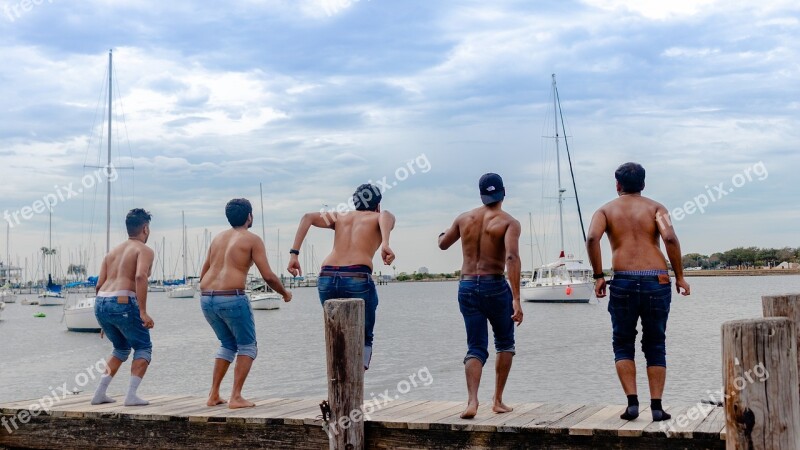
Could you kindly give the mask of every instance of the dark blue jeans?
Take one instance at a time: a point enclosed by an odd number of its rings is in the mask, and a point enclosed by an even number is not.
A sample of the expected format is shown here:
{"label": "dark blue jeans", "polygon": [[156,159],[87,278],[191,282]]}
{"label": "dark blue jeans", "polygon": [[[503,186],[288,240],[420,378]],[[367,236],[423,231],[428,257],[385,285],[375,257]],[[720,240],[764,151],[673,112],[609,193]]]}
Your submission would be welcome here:
{"label": "dark blue jeans", "polygon": [[477,359],[484,365],[488,357],[488,324],[492,325],[496,353],[505,352],[515,353],[514,324],[512,319],[513,311],[513,298],[509,285],[505,279],[491,280],[460,281],[458,295],[459,307],[465,322],[467,337],[468,350],[464,362],[471,358]]}
{"label": "dark blue jeans", "polygon": [[659,284],[657,277],[651,276],[615,276],[610,283],[610,294],[608,308],[612,320],[613,336],[612,342],[616,361],[625,360],[634,360],[637,331],[637,323],[641,318],[642,328],[641,345],[648,367],[655,366],[666,367],[665,335],[671,300],[671,283]]}
{"label": "dark blue jeans", "polygon": [[[323,266],[320,273],[332,273],[332,276],[320,276],[318,280],[318,290],[321,303],[331,299],[344,298],[359,298],[365,301],[365,347],[371,348],[373,344],[373,334],[376,318],[376,311],[378,304],[378,297],[376,288],[371,276],[371,270],[365,266],[349,266],[345,267],[331,266]],[[354,273],[367,275],[363,277],[354,277],[342,276],[342,274],[352,274]]]}

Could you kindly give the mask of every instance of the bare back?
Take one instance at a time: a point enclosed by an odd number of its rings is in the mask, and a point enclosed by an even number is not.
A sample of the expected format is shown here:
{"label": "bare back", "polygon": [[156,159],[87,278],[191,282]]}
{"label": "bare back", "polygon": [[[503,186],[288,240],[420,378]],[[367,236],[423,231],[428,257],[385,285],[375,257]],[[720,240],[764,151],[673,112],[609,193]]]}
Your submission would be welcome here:
{"label": "bare back", "polygon": [[380,213],[368,211],[352,211],[346,214],[339,214],[336,219],[335,226],[335,233],[333,249],[328,257],[323,261],[323,265],[339,266],[356,265],[365,265],[373,269],[372,260],[381,243],[382,239],[379,221]]}
{"label": "bare back", "polygon": [[516,221],[512,216],[499,208],[490,208],[483,206],[467,212],[457,218],[456,223],[462,242],[463,260],[461,274],[504,274],[506,266],[506,234],[510,225]]}
{"label": "bare back", "polygon": [[600,208],[600,212],[606,216],[606,230],[612,250],[612,266],[615,271],[630,270],[646,270],[667,269],[666,259],[661,250],[659,241],[660,235],[657,219],[659,212],[666,214],[666,209],[660,204],[648,198],[637,195],[623,195]]}
{"label": "bare back", "polygon": [[206,264],[207,268],[202,277],[200,284],[202,290],[227,290],[240,289],[244,291],[248,273],[254,262],[253,251],[257,245],[262,245],[259,237],[245,229],[230,229],[221,233],[213,239],[208,254]]}
{"label": "bare back", "polygon": [[[141,241],[131,239],[126,241],[113,249],[106,255],[103,261],[103,266],[101,270],[101,284],[97,291],[111,292],[122,291],[136,291],[136,279],[137,269],[140,263],[145,263],[148,277],[150,273],[154,252]],[[142,297],[142,293],[137,292],[138,295]]]}

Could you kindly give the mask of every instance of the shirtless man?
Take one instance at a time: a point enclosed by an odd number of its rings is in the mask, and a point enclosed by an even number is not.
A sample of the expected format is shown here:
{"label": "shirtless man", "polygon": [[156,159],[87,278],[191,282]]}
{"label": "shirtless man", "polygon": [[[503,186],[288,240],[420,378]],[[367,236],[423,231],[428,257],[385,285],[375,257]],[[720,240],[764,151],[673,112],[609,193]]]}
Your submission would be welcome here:
{"label": "shirtless man", "polygon": [[333,250],[323,262],[318,281],[319,296],[321,303],[331,299],[342,298],[362,298],[365,302],[365,344],[363,356],[364,368],[368,369],[371,361],[378,295],[372,278],[373,266],[373,258],[379,247],[384,264],[391,265],[396,256],[389,245],[390,234],[395,225],[395,217],[389,211],[381,211],[380,204],[382,197],[380,189],[373,185],[365,184],[359,186],[353,196],[355,211],[342,213],[330,212],[314,212],[305,214],[301,219],[290,254],[288,270],[293,276],[300,276],[302,272],[298,256],[303,242],[311,226],[331,229],[335,232]]}
{"label": "shirtless man", "polygon": [[241,396],[242,388],[257,354],[257,346],[254,319],[249,299],[245,293],[246,276],[254,263],[264,280],[273,290],[282,295],[285,302],[291,301],[293,295],[284,288],[279,279],[270,268],[264,243],[258,236],[248,231],[253,225],[252,205],[245,199],[233,199],[226,205],[225,214],[232,228],[221,233],[213,239],[201,273],[201,308],[206,319],[222,344],[216,355],[211,388],[207,405],[214,406],[226,403],[219,393],[221,383],[231,363],[236,359],[232,392],[227,406],[232,409],[256,406]]}
{"label": "shirtless man", "polygon": [[604,278],[600,241],[604,233],[608,235],[612,251],[613,278],[610,282],[610,296],[608,308],[611,315],[616,369],[623,389],[628,399],[628,407],[620,417],[625,420],[635,419],[640,414],[636,382],[636,368],[634,360],[637,321],[641,318],[643,337],[641,343],[646,360],[651,400],[651,410],[654,422],[668,420],[672,417],[664,411],[661,401],[666,377],[665,334],[671,299],[671,287],[666,261],[659,244],[659,238],[664,241],[668,258],[676,277],[676,291],[685,296],[690,295],[690,287],[684,278],[679,241],[670,222],[668,212],[663,205],[641,195],[645,185],[645,170],[640,164],[629,162],[620,166],[615,173],[618,198],[602,206],[593,216],[586,244],[596,281],[595,293],[598,298],[606,296],[606,282]]}
{"label": "shirtless man", "polygon": [[[496,382],[492,410],[496,413],[505,413],[514,410],[503,403],[503,393],[515,353],[514,322],[519,326],[523,320],[520,298],[521,263],[518,248],[518,243],[521,230],[520,223],[502,209],[505,192],[502,178],[498,174],[488,173],[480,177],[479,186],[483,206],[457,216],[452,226],[439,236],[439,249],[446,250],[461,238],[463,258],[458,297],[460,310],[464,319],[467,335],[468,350],[464,361],[469,403],[461,418],[472,419],[478,412],[478,393],[483,367],[488,357],[488,332],[487,319],[492,326],[497,355],[496,362]],[[508,272],[509,283],[504,277],[505,268]]]}
{"label": "shirtless man", "polygon": [[154,258],[154,251],[145,245],[151,232],[149,226],[151,216],[146,210],[137,208],[132,210],[127,214],[125,222],[129,239],[109,252],[103,260],[96,289],[95,314],[103,332],[113,344],[114,351],[107,360],[105,373],[102,377],[91,401],[93,405],[116,402],[107,395],[107,388],[123,362],[127,360],[133,347],[134,351],[129,389],[124,402],[125,406],[147,406],[149,402],[138,397],[137,390],[148,367],[151,360],[152,347],[149,330],[154,327],[154,322],[147,312],[147,298],[148,280]]}

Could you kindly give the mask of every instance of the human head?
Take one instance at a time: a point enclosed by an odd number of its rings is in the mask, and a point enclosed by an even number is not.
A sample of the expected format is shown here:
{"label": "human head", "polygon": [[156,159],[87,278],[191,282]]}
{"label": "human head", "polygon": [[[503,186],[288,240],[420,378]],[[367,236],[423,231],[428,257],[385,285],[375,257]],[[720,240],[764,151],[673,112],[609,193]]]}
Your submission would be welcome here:
{"label": "human head", "polygon": [[639,163],[629,162],[619,166],[615,173],[615,177],[617,181],[617,191],[621,193],[639,193],[644,189],[645,183],[645,170]]}
{"label": "human head", "polygon": [[358,187],[353,195],[353,200],[356,211],[371,211],[375,212],[380,211],[380,205],[382,198],[381,190],[378,187],[371,184],[363,184]]}
{"label": "human head", "polygon": [[486,173],[479,179],[479,188],[482,201],[484,205],[491,206],[500,202],[502,202],[505,196],[505,190],[502,178],[498,174],[492,173]]}
{"label": "human head", "polygon": [[252,214],[252,207],[250,201],[241,197],[236,199],[233,199],[228,202],[225,209],[226,216],[231,226],[235,228],[246,226],[249,230],[252,226],[253,219]]}
{"label": "human head", "polygon": [[145,243],[150,234],[149,225],[152,215],[142,208],[134,208],[127,214],[125,222],[128,236],[132,238],[137,237],[143,237]]}

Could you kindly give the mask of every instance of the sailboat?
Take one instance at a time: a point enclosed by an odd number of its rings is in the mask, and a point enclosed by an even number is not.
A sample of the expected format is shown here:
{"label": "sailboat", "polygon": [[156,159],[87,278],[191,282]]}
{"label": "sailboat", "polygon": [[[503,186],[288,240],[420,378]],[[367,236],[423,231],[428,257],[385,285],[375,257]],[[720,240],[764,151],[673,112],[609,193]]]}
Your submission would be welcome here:
{"label": "sailboat", "polygon": [[[556,82],[555,74],[552,74],[552,90],[554,114],[555,135],[553,136],[555,144],[558,187],[558,204],[560,251],[559,257],[554,261],[544,265],[539,268],[532,280],[525,282],[521,287],[521,296],[524,300],[532,302],[555,303],[588,303],[592,297],[594,286],[591,267],[572,255],[565,252],[564,237],[564,218],[563,212],[565,188],[562,187],[561,172],[560,144],[562,138],[568,159],[570,172],[577,205],[578,215],[585,243],[585,232],[575,182],[560,102]],[[563,130],[563,136],[559,134]]]}
{"label": "sailboat", "polygon": [[7,254],[5,272],[5,285],[0,288],[0,302],[8,304],[16,302],[16,295],[13,291],[10,282],[14,268],[11,264],[10,251],[10,223],[7,226],[6,246]]}
{"label": "sailboat", "polygon": [[[49,210],[49,246],[42,249],[43,255],[43,272],[47,269],[47,284],[44,291],[40,292],[38,296],[39,300],[39,306],[63,306],[65,303],[65,297],[62,291],[62,286],[54,283],[52,279],[53,267],[53,256],[56,251],[52,246],[52,206]],[[45,270],[45,264],[47,267]]]}
{"label": "sailboat", "polygon": [[[90,294],[82,297],[77,297],[73,299],[65,305],[64,314],[64,320],[67,327],[68,331],[83,332],[100,332],[101,328],[95,314],[95,295]],[[109,50],[108,83],[108,124],[107,171],[111,164],[112,121],[113,91],[113,53]],[[106,204],[106,255],[110,250],[111,204],[111,183],[107,181]]]}
{"label": "sailboat", "polygon": [[[283,297],[276,293],[264,282],[252,286],[251,290],[248,294],[250,299],[250,303],[253,310],[274,310],[279,309]],[[263,189],[260,183],[261,214],[262,230],[262,240],[266,243],[265,234],[264,210],[263,203]]]}
{"label": "sailboat", "polygon": [[183,283],[168,288],[167,294],[169,298],[193,298],[195,294],[195,290],[193,286],[186,284],[187,278],[186,274],[187,270],[186,254],[187,250],[185,218],[184,213],[182,210],[182,245],[183,267]]}

